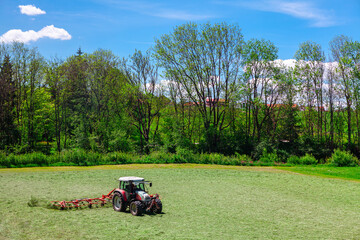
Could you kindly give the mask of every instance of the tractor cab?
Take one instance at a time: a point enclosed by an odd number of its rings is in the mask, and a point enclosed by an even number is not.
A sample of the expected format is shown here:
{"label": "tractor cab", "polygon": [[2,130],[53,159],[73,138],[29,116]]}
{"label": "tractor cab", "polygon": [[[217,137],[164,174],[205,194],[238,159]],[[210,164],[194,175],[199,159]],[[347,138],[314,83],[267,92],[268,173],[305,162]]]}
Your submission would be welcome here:
{"label": "tractor cab", "polygon": [[147,193],[148,191],[146,185],[152,186],[152,183],[148,181],[144,181],[144,178],[134,177],[120,177],[119,180],[119,189],[123,189],[125,192],[127,198],[134,197],[138,191],[146,192]]}

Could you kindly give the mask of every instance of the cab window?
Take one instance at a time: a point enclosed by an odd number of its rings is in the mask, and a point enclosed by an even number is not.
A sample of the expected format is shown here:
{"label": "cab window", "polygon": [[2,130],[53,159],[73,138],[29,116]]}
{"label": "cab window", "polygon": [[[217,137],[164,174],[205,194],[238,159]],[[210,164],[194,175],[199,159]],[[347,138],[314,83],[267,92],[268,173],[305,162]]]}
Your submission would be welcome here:
{"label": "cab window", "polygon": [[120,185],[120,189],[122,189],[126,190],[128,188],[129,184],[128,182],[121,182]]}

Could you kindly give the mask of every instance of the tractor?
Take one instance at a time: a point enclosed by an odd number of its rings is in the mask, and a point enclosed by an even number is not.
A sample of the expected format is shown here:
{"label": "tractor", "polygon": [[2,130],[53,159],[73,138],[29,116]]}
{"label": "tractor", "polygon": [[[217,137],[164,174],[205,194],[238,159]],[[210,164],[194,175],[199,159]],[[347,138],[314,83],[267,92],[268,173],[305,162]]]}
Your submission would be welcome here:
{"label": "tractor", "polygon": [[160,199],[158,194],[148,194],[146,185],[152,186],[152,183],[148,181],[144,181],[144,178],[136,177],[130,177],[121,177],[118,179],[120,183],[118,188],[113,191],[112,201],[114,210],[120,212],[125,212],[128,206],[130,211],[132,215],[137,216],[141,215],[145,212],[162,213],[162,203]]}

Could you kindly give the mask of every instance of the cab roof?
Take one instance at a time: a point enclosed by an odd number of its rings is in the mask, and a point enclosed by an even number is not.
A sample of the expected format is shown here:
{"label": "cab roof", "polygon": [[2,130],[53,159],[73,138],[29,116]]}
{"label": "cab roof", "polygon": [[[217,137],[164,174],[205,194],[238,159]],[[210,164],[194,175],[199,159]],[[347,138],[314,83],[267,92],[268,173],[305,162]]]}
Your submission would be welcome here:
{"label": "cab roof", "polygon": [[127,176],[125,177],[121,177],[120,176],[119,181],[144,181],[144,178],[132,176]]}

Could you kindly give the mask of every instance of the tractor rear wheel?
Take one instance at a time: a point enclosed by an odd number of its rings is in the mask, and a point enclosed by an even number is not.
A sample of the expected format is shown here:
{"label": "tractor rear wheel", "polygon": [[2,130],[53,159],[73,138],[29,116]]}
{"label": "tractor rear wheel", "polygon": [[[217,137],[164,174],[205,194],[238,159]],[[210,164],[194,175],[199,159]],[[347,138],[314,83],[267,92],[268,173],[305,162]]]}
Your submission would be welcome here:
{"label": "tractor rear wheel", "polygon": [[158,197],[156,200],[155,198],[156,205],[154,211],[156,213],[161,213],[162,211],[162,203],[160,199]]}
{"label": "tractor rear wheel", "polygon": [[142,205],[140,201],[134,201],[130,203],[130,211],[132,215],[137,216],[142,215],[143,210]]}
{"label": "tractor rear wheel", "polygon": [[126,204],[123,197],[120,192],[115,192],[112,198],[113,208],[116,211],[121,212],[125,212],[126,208]]}

